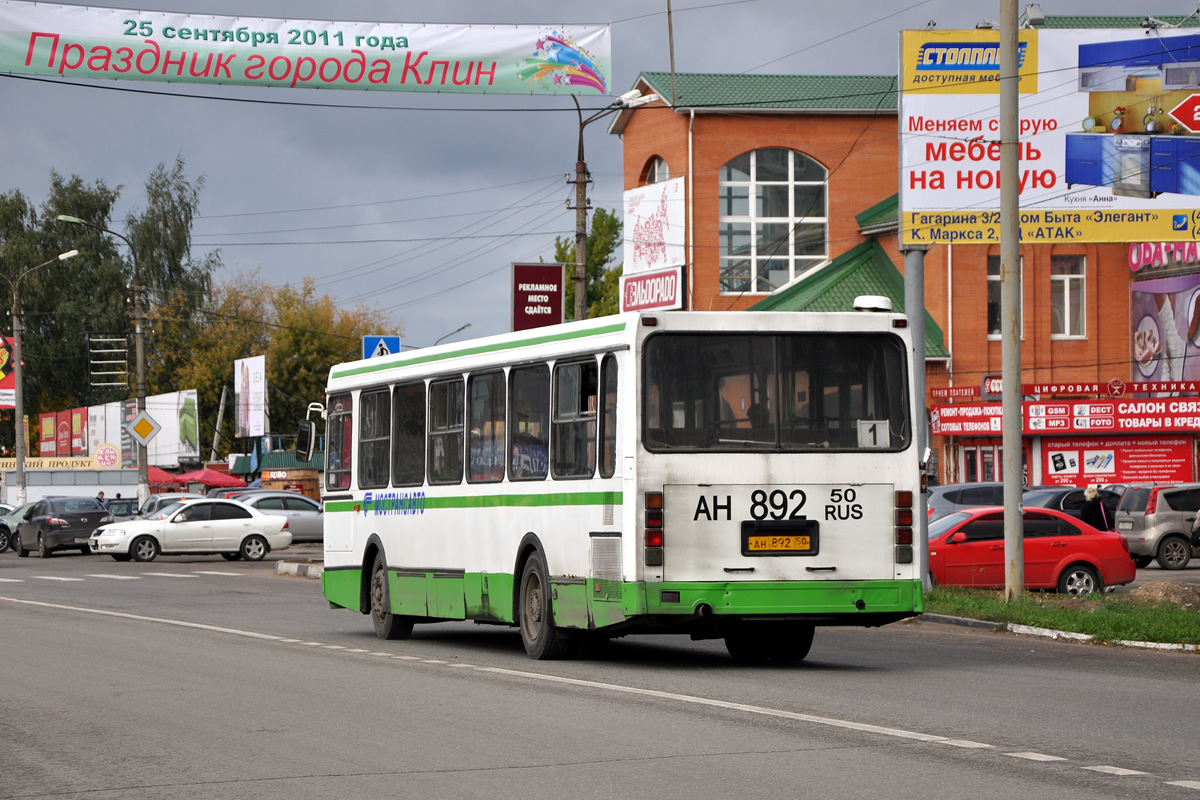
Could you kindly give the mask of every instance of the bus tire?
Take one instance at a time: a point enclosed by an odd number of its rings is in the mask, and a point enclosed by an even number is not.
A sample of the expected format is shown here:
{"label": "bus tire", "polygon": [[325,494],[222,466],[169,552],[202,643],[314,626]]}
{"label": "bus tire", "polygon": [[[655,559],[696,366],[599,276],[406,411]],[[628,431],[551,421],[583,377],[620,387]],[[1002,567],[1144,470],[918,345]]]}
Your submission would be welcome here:
{"label": "bus tire", "polygon": [[553,660],[570,657],[573,642],[568,634],[558,629],[553,620],[548,577],[540,553],[534,552],[528,558],[523,569],[520,584],[520,617],[519,622],[522,642],[529,657],[535,660]]}
{"label": "bus tire", "polygon": [[797,622],[742,622],[729,631],[725,637],[726,648],[733,660],[741,664],[789,663],[803,660],[809,653],[816,628],[811,623]]}
{"label": "bus tire", "polygon": [[369,595],[371,607],[370,614],[377,638],[388,640],[404,640],[410,637],[413,627],[412,618],[391,613],[386,568],[381,554],[377,554],[372,569]]}

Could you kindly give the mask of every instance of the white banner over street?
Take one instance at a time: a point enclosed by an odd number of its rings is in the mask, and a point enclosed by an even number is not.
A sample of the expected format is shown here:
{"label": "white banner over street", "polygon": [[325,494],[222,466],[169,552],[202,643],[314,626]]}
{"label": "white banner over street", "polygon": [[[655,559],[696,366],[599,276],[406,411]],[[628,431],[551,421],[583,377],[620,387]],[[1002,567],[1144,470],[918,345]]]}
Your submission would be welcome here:
{"label": "white banner over street", "polygon": [[454,25],[290,20],[155,12],[7,0],[0,4],[0,72],[58,77],[303,88],[454,93],[607,94],[611,78],[610,28],[606,25]]}

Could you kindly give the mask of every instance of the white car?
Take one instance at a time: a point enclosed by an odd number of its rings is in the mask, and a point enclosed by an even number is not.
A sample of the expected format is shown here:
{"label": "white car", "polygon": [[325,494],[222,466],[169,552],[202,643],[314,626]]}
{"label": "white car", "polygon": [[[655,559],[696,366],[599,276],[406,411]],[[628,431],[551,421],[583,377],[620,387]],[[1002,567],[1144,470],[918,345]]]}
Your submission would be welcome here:
{"label": "white car", "polygon": [[260,562],[272,549],[282,549],[290,546],[291,538],[286,517],[266,515],[239,502],[230,500],[189,499],[162,509],[151,519],[130,519],[112,523],[97,528],[90,537],[89,543],[93,553],[108,554],[118,561],[152,561],[160,554],[220,554],[228,560],[243,559]]}

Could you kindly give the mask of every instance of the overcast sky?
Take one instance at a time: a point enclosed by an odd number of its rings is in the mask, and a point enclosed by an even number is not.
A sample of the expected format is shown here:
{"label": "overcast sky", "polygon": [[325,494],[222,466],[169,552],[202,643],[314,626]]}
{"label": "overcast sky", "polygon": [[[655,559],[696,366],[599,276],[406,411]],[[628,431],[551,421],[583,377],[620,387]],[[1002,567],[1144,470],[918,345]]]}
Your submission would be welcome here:
{"label": "overcast sky", "polygon": [[[308,275],[347,308],[365,300],[386,311],[403,331],[405,346],[425,346],[470,322],[459,339],[509,330],[508,277],[512,260],[552,260],[555,235],[572,236],[575,215],[564,207],[571,191],[563,176],[574,167],[578,125],[571,98],[293,90],[119,82],[39,82],[0,75],[1,191],[19,189],[39,204],[45,199],[50,171],[124,187],[114,223],[143,204],[142,184],[155,165],[183,155],[189,176],[205,176],[193,252],[219,249],[226,268],[217,281],[257,269],[270,284],[297,283]],[[970,28],[981,18],[998,18],[999,0],[836,0],[674,0],[675,69],[682,72],[821,74],[896,74],[899,31],[905,28]],[[455,0],[422,4],[348,0],[336,4],[293,0],[156,0],[113,4],[117,8],[294,19],[428,23],[611,24],[614,95],[629,89],[640,72],[669,69],[666,0],[593,1]],[[600,121],[586,130],[586,157],[596,182],[591,194],[593,206],[621,209],[621,143]],[[1040,4],[1046,14],[1188,14],[1198,3],[1163,0],[1152,7],[1113,0],[1062,0]],[[593,95],[584,106],[599,107],[606,103]]]}

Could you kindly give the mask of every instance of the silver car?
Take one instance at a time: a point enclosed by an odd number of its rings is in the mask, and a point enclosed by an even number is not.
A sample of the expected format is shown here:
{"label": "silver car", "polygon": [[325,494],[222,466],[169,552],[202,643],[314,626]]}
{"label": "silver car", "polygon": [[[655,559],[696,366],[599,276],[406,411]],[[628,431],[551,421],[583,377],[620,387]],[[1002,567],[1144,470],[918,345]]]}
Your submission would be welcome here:
{"label": "silver car", "polygon": [[1004,502],[1003,495],[1003,482],[976,482],[975,483],[949,484],[930,488],[928,495],[928,508],[929,522],[938,519],[955,511],[984,506],[1002,506]]}
{"label": "silver car", "polygon": [[293,542],[311,541],[316,542],[323,542],[323,509],[321,505],[307,497],[296,492],[260,490],[254,492],[234,495],[233,498],[265,514],[287,517]]}
{"label": "silver car", "polygon": [[200,494],[179,492],[169,492],[171,493],[152,494],[137,512],[137,517],[150,519],[167,506],[177,503],[183,499],[202,499],[206,496]]}
{"label": "silver car", "polygon": [[1127,488],[1116,511],[1116,524],[1118,532],[1125,534],[1128,540],[1130,554],[1137,567],[1143,568],[1155,559],[1163,569],[1178,570],[1187,566],[1197,545],[1200,534],[1193,533],[1192,528],[1200,508],[1200,482],[1165,486],[1145,485],[1132,485]]}

